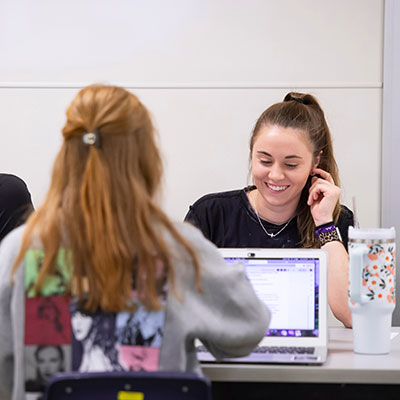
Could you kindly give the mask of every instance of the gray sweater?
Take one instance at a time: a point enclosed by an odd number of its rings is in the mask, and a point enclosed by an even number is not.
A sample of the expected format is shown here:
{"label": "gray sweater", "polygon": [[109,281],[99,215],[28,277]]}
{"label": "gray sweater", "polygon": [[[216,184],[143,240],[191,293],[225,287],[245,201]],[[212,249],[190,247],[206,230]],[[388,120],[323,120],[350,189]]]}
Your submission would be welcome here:
{"label": "gray sweater", "polygon": [[[200,372],[200,368],[196,355],[194,344],[195,338],[199,338],[217,359],[248,355],[264,335],[267,329],[270,317],[270,313],[263,303],[258,299],[244,273],[243,264],[227,265],[214,245],[205,239],[199,230],[186,223],[175,224],[178,230],[194,247],[200,261],[203,293],[199,293],[194,287],[194,271],[190,259],[179,244],[167,233],[165,237],[170,247],[175,271],[176,289],[181,301],[172,293],[168,293],[165,314],[164,333],[160,350],[159,370],[192,371]],[[9,234],[3,241],[0,248],[0,399],[21,400],[25,398],[24,351],[25,304],[24,279],[25,268],[23,261],[17,272],[14,286],[10,282],[11,269],[19,249],[24,228],[23,225]],[[40,246],[39,242],[32,246]]]}

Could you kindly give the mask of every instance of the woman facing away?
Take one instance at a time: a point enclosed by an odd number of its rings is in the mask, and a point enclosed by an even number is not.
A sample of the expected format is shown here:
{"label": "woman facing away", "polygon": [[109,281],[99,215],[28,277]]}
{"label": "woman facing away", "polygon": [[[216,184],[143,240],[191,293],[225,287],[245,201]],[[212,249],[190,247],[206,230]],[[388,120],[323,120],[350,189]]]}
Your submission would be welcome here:
{"label": "woman facing away", "polygon": [[[39,345],[63,346],[71,355],[65,369],[93,371],[115,369],[200,371],[194,343],[196,337],[218,358],[243,356],[250,353],[266,332],[270,313],[255,294],[240,265],[227,265],[214,245],[205,239],[199,230],[188,224],[171,222],[157,204],[156,199],[162,175],[162,163],[149,113],[136,96],[120,87],[93,85],[80,90],[67,110],[67,120],[62,131],[63,143],[54,164],[50,187],[44,202],[24,225],[10,233],[3,241],[0,250],[0,399],[23,400],[29,389],[26,384],[25,359]],[[37,317],[42,297],[48,297],[56,308],[62,332],[41,329],[45,320]],[[133,318],[140,309],[140,318]]]}
{"label": "woman facing away", "polygon": [[254,185],[238,190],[206,195],[193,204],[185,218],[201,229],[204,235],[218,247],[278,248],[289,247],[321,248],[327,251],[329,258],[328,279],[329,295],[329,304],[335,316],[347,327],[351,326],[351,315],[347,301],[348,275],[348,256],[347,251],[348,227],[353,224],[353,214],[349,209],[339,203],[340,194],[338,168],[334,157],[331,135],[322,110],[317,100],[310,94],[288,93],[282,102],[273,105],[264,111],[258,119],[253,130],[250,141],[250,153],[251,171]]}

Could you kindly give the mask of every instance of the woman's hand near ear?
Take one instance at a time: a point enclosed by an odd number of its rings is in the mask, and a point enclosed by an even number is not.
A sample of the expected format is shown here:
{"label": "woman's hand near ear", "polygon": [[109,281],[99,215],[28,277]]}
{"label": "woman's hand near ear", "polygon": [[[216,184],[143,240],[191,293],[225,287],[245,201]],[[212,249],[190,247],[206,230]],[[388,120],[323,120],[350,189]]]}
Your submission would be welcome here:
{"label": "woman's hand near ear", "polygon": [[[348,297],[347,293],[348,283],[348,255],[346,250],[342,243],[338,241],[329,242],[321,247],[328,253],[329,264],[328,269],[328,299],[329,305],[335,317],[343,323],[347,327],[351,327],[352,323],[351,313],[348,304]],[[314,168],[311,172],[312,178],[312,182],[307,203],[310,207],[313,218],[316,226],[331,222],[333,219],[333,212],[340,196],[340,188],[336,186],[334,181],[329,173],[319,168]]]}
{"label": "woman's hand near ear", "polygon": [[331,175],[327,172],[319,168],[315,168],[311,171],[312,179],[312,183],[309,191],[309,195],[307,203],[310,207],[315,224],[317,226],[327,223],[333,220],[333,211],[339,199],[341,191],[339,187],[336,186]]}

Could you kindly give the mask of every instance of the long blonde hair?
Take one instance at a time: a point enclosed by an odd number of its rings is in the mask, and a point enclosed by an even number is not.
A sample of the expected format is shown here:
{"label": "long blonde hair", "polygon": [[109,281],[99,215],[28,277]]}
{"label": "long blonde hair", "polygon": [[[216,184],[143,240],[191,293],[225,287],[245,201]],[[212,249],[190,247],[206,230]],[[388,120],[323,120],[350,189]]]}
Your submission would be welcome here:
{"label": "long blonde hair", "polygon": [[[320,155],[320,161],[318,167],[330,173],[336,185],[340,187],[338,168],[334,156],[331,134],[325,118],[324,113],[315,97],[310,94],[291,92],[286,95],[283,101],[275,104],[266,109],[257,120],[250,139],[250,160],[251,160],[254,143],[262,126],[275,125],[287,128],[288,127],[303,131],[308,138],[313,147],[313,155],[314,159]],[[297,210],[297,223],[303,247],[312,248],[320,247],[315,234],[315,224],[311,214],[310,208],[307,204],[311,179],[309,179],[302,191]],[[333,212],[334,223],[337,223],[340,212],[340,205],[338,201]]]}
{"label": "long blonde hair", "polygon": [[[153,125],[147,110],[135,95],[120,87],[100,85],[92,85],[81,89],[66,111],[67,120],[62,131],[64,140],[54,164],[50,187],[44,202],[28,220],[18,255],[13,267],[13,276],[36,235],[40,238],[44,251],[44,258],[35,287],[35,293],[39,292],[47,276],[54,273],[58,250],[62,247],[71,250],[73,263],[72,280],[76,286],[75,293],[85,309],[95,311],[100,307],[105,311],[117,312],[127,308],[132,295],[132,283],[134,278],[136,288],[145,298],[141,300],[147,308],[152,310],[160,308],[157,268],[161,261],[170,283],[174,288],[174,271],[172,267],[172,257],[160,231],[167,230],[191,257],[194,266],[196,287],[201,291],[198,260],[191,246],[177,231],[164,212],[159,208],[154,199],[161,182],[162,174],[162,160],[156,143]],[[98,132],[97,145],[88,145],[82,142],[83,133]]]}

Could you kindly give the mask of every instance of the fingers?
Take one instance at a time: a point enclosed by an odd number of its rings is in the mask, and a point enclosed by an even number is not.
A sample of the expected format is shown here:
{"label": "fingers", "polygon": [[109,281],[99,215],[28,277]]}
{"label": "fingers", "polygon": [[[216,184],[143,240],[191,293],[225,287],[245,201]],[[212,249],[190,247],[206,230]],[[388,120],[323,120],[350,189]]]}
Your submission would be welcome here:
{"label": "fingers", "polygon": [[315,201],[321,200],[319,199],[324,196],[324,191],[320,190],[323,188],[315,186],[315,184],[313,184],[309,191],[309,195],[308,198],[307,203],[310,207]]}
{"label": "fingers", "polygon": [[309,190],[309,194],[307,204],[311,206],[315,201],[323,200],[321,198],[328,198],[335,202],[339,199],[340,195],[340,188],[336,186],[328,181],[324,179],[318,178],[313,178],[312,184]]}
{"label": "fingers", "polygon": [[312,216],[316,225],[319,225],[331,221],[333,218],[333,213],[336,205],[340,197],[340,189],[335,183],[331,175],[323,169],[315,168],[311,172],[312,178],[307,203],[310,207]]}
{"label": "fingers", "polygon": [[331,175],[326,171],[322,169],[318,168],[314,168],[311,172],[310,174],[311,176],[318,175],[323,179],[333,184],[335,184],[335,183]]}

